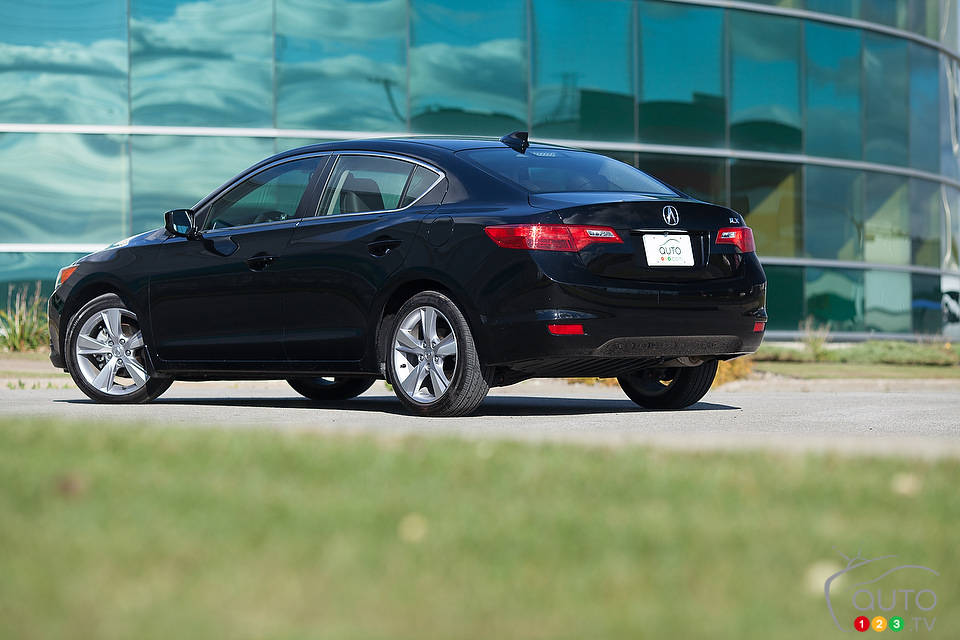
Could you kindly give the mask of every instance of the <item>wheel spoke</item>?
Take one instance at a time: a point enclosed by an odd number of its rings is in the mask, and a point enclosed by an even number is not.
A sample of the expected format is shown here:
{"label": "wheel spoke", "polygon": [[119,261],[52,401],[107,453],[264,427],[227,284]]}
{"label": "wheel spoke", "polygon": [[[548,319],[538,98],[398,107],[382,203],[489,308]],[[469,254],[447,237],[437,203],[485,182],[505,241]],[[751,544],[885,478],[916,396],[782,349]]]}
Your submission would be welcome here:
{"label": "wheel spoke", "polygon": [[424,361],[417,364],[410,372],[402,382],[401,384],[404,390],[412,397],[420,387],[427,374],[425,361]]}
{"label": "wheel spoke", "polygon": [[411,353],[418,354],[422,354],[423,350],[418,340],[413,337],[409,330],[401,327],[397,333],[397,346],[403,346],[413,350]]}
{"label": "wheel spoke", "polygon": [[124,361],[124,367],[134,381],[137,387],[139,387],[146,383],[149,376],[145,370],[137,361],[132,358],[129,358]]}
{"label": "wheel spoke", "polygon": [[418,347],[417,348],[413,348],[401,345],[397,345],[394,350],[404,353],[414,355],[424,355],[424,350]]}
{"label": "wheel spoke", "polygon": [[435,397],[440,397],[446,390],[449,385],[449,381],[444,374],[441,368],[435,364],[431,364],[430,369],[430,376],[433,384]]}
{"label": "wheel spoke", "polygon": [[454,355],[457,353],[456,336],[451,332],[450,334],[441,340],[435,347],[435,353],[440,356],[443,357]]}
{"label": "wheel spoke", "polygon": [[111,351],[110,347],[106,344],[86,335],[80,334],[77,340],[77,355],[84,355],[109,354]]}
{"label": "wheel spoke", "polygon": [[125,347],[129,350],[140,348],[144,346],[142,332],[138,331],[127,340]]}
{"label": "wheel spoke", "polygon": [[110,339],[116,342],[121,335],[121,331],[120,327],[121,323],[121,317],[120,310],[116,308],[112,308],[101,312],[101,319],[103,320],[104,326]]}
{"label": "wheel spoke", "polygon": [[105,393],[109,391],[113,385],[119,362],[117,358],[111,357],[104,367],[91,382],[92,385]]}
{"label": "wheel spoke", "polygon": [[431,307],[423,307],[421,310],[421,320],[423,331],[423,336],[424,342],[430,345],[438,340],[437,329],[437,311]]}

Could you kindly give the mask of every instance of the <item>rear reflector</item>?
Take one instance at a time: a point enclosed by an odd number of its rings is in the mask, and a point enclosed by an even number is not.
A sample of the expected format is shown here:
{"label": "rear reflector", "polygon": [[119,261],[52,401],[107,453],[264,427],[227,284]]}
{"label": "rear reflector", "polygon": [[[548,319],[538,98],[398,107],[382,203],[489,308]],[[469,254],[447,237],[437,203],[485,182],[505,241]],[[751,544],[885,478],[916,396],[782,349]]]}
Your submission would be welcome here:
{"label": "rear reflector", "polygon": [[717,231],[716,244],[731,244],[744,253],[755,252],[755,244],[752,230],[748,227],[736,227],[732,228],[722,228]]}
{"label": "rear reflector", "polygon": [[584,335],[584,330],[582,324],[548,324],[548,331],[553,335]]}
{"label": "rear reflector", "polygon": [[551,225],[531,224],[529,225],[501,225],[485,227],[485,232],[496,244],[504,248],[551,251],[578,251],[591,244],[598,243],[622,243],[622,240],[613,228],[587,225]]}
{"label": "rear reflector", "polygon": [[754,325],[753,332],[763,332],[765,329],[765,322],[763,321],[756,321]]}

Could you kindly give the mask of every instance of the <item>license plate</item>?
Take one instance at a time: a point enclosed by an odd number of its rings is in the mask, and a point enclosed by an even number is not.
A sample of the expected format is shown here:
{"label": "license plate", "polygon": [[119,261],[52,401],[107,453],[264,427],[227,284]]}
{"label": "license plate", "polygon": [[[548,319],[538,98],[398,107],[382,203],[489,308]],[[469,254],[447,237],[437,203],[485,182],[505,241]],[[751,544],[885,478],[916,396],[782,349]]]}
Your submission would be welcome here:
{"label": "license plate", "polygon": [[695,262],[689,235],[679,234],[643,234],[643,241],[647,264],[652,267],[694,266]]}

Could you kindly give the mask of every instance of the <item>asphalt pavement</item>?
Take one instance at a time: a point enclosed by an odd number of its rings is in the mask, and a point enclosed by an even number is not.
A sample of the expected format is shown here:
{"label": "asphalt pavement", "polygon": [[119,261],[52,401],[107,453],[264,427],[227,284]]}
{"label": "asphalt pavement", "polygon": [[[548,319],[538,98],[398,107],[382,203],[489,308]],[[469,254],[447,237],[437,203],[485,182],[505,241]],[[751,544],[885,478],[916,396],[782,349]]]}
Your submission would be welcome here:
{"label": "asphalt pavement", "polygon": [[462,418],[423,418],[406,415],[392,393],[380,382],[358,399],[325,406],[302,398],[283,382],[175,383],[160,399],[149,405],[100,405],[92,403],[64,378],[53,382],[27,380],[23,388],[8,383],[0,387],[0,416],[34,416],[97,422],[146,423],[186,427],[263,428],[363,433],[392,437],[410,434],[573,442],[604,446],[644,444],[677,449],[763,449],[787,452],[821,451],[926,457],[960,457],[960,381],[952,380],[822,380],[806,381],[772,378],[734,382],[708,393],[701,402],[683,411],[655,412],[638,409],[617,387],[574,385],[555,380],[533,380],[493,391],[474,416]]}

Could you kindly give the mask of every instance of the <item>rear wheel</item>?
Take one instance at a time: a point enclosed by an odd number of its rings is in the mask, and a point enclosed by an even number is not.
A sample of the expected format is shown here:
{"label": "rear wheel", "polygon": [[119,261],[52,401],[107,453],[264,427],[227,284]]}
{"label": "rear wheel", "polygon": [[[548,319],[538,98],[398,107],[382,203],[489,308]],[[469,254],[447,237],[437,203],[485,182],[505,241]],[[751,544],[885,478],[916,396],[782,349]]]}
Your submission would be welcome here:
{"label": "rear wheel", "polygon": [[489,390],[489,370],[481,364],[469,326],[463,314],[447,296],[437,292],[427,291],[414,296],[405,303],[394,317],[386,360],[387,373],[397,396],[407,409],[415,414],[427,416],[460,416],[468,414],[477,408]]}
{"label": "rear wheel", "polygon": [[68,371],[80,390],[94,401],[106,403],[136,403],[149,402],[163,393],[172,383],[172,378],[157,378],[147,373],[144,341],[137,316],[115,294],[106,294],[89,301],[71,320],[66,334],[64,354]]}
{"label": "rear wheel", "polygon": [[716,359],[694,367],[680,367],[664,369],[651,369],[641,370],[636,373],[618,377],[618,382],[625,393],[638,405],[645,408],[659,410],[682,409],[699,401],[709,390],[715,377],[718,365]]}
{"label": "rear wheel", "polygon": [[310,399],[323,402],[340,401],[353,398],[361,394],[371,387],[375,380],[375,377],[312,377],[310,378],[294,378],[286,380],[293,389],[302,395]]}

